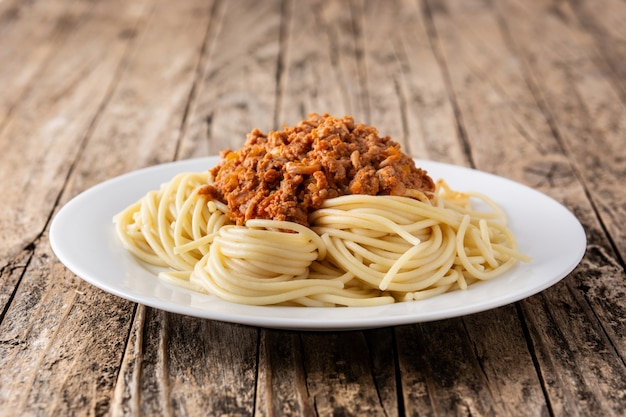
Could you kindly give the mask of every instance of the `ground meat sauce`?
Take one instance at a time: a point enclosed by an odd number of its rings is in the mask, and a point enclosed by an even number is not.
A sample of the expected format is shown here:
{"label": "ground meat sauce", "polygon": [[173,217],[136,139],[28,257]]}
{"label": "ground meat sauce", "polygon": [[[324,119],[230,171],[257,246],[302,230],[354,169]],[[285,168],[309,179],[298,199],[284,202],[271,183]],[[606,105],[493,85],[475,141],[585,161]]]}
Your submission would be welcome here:
{"label": "ground meat sauce", "polygon": [[356,124],[352,117],[335,118],[328,115],[311,114],[308,119],[281,131],[273,131],[265,135],[257,129],[248,134],[244,146],[236,151],[226,150],[221,153],[221,161],[211,170],[214,180],[213,184],[203,187],[201,193],[217,199],[228,205],[231,219],[240,225],[253,218],[293,221],[308,226],[308,214],[319,208],[326,199],[348,194],[389,195],[404,195],[407,189],[418,189],[430,197],[435,188],[434,182],[423,169],[416,168],[413,160],[400,151],[400,145],[386,136],[381,138],[374,127]]}

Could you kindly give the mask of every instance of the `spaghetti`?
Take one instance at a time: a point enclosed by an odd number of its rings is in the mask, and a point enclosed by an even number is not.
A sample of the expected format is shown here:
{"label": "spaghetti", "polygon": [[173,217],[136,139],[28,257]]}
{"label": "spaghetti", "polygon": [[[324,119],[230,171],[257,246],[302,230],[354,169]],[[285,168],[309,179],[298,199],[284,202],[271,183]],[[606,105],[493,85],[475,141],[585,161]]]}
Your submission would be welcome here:
{"label": "spaghetti", "polygon": [[[228,206],[199,192],[211,179],[209,173],[182,173],[158,189],[149,193],[115,217],[117,232],[126,248],[143,261],[170,269],[159,274],[161,278],[175,284],[211,294],[232,302],[252,305],[367,306],[422,299],[456,289],[463,289],[475,282],[494,278],[509,270],[520,260],[528,260],[517,248],[514,237],[506,225],[506,217],[496,204],[482,194],[453,192],[444,182],[438,181],[434,196],[429,198],[417,193],[411,197],[395,196],[346,195],[327,200],[309,216],[310,227],[289,221],[251,219],[239,226],[228,217]],[[471,199],[479,199],[491,207],[491,211],[474,211]]]}
{"label": "spaghetti", "polygon": [[[313,114],[296,125],[266,135],[255,129],[249,134],[243,147],[235,151],[225,150],[218,164],[206,173],[181,173],[114,217],[118,234],[126,248],[142,261],[169,269],[159,276],[172,283],[215,295],[232,302],[255,305],[364,306],[422,299],[454,289],[464,289],[473,282],[492,279],[510,269],[518,260],[527,260],[517,249],[514,237],[506,225],[506,216],[495,203],[482,194],[453,192],[442,180],[436,184],[389,136],[381,137],[374,127],[355,123],[351,117],[335,118],[328,115]],[[492,209],[486,212],[475,211],[471,199],[481,200]]]}

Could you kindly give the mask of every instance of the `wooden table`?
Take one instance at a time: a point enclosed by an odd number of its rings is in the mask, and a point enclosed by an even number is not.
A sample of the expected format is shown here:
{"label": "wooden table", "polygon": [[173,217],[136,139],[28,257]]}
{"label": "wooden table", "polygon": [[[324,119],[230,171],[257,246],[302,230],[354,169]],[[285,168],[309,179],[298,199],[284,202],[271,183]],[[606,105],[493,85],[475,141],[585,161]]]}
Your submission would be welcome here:
{"label": "wooden table", "polygon": [[[626,3],[622,0],[572,1],[509,0],[494,2],[455,0],[317,1],[81,0],[0,1],[0,371],[0,415],[240,415],[527,416],[626,415],[626,90]],[[101,291],[72,274],[53,256],[48,237],[50,222],[61,207],[79,192],[120,174],[159,163],[215,154],[227,147],[238,148],[254,126],[266,132],[301,120],[309,111],[348,114],[395,138],[411,156],[476,168],[518,181],[553,197],[574,213],[584,226],[589,244],[581,264],[557,285],[517,303],[464,317],[363,331],[305,332],[265,329],[182,316],[139,305]]]}

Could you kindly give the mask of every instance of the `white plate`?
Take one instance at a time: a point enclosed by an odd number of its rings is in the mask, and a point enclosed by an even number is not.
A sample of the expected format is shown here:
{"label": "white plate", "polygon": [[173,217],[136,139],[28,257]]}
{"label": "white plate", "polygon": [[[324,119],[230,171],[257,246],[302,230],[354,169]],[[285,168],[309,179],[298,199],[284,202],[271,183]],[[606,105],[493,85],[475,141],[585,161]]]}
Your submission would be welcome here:
{"label": "white plate", "polygon": [[483,172],[431,161],[417,160],[417,165],[426,169],[433,179],[444,178],[452,188],[461,191],[477,191],[488,195],[504,208],[509,217],[511,229],[517,237],[520,250],[532,258],[532,262],[520,265],[508,273],[491,281],[474,284],[464,291],[455,291],[424,300],[374,307],[309,308],[297,307],[245,306],[224,301],[215,297],[176,287],[161,281],[122,247],[115,234],[112,218],[118,212],[181,172],[204,171],[215,165],[217,156],[164,164],[132,172],[104,182],[82,193],[66,204],[54,218],[49,235],[52,248],[62,263],[79,277],[108,292],[132,301],[171,312],[215,320],[272,328],[314,330],[362,329],[429,321],[461,316],[502,306],[538,293],[559,281],[574,269],[585,253],[586,236],[580,223],[566,208],[547,196],[521,184]]}

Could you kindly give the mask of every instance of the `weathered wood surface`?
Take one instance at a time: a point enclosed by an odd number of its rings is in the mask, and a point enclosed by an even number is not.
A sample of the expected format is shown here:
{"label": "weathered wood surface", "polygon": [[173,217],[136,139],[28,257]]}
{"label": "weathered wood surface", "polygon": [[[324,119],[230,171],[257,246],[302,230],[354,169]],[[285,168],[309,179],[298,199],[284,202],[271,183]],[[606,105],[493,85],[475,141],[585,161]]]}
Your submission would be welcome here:
{"label": "weathered wood surface", "polygon": [[[491,415],[626,415],[626,186],[626,3],[620,0],[576,1],[357,0],[349,1],[167,1],[5,0],[0,3],[0,271],[0,416],[31,415],[383,415],[388,416]],[[179,316],[128,302],[90,286],[65,269],[50,251],[47,228],[57,210],[79,192],[114,175],[167,161],[214,154],[225,147],[239,147],[253,126],[265,131],[296,122],[312,111],[352,115],[400,141],[411,155],[482,169],[530,185],[562,202],[582,221],[589,241],[586,255],[575,271],[554,287],[518,303],[468,317],[365,331],[316,333],[270,330]]]}

